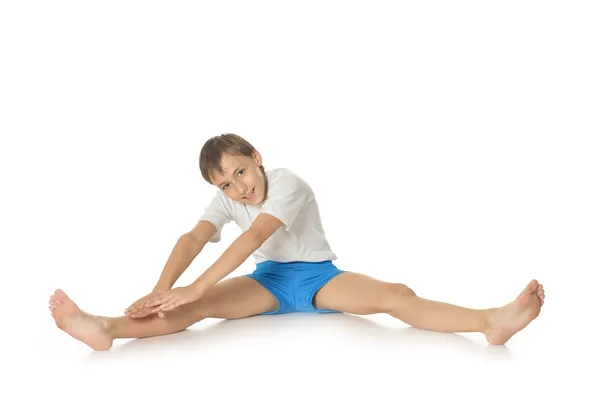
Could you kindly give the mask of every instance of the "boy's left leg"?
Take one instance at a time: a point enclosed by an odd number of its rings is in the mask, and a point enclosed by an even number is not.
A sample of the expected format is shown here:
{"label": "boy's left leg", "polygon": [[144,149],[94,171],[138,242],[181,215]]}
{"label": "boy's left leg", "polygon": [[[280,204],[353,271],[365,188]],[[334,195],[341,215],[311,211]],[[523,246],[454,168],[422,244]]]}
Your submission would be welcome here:
{"label": "boy's left leg", "polygon": [[418,297],[413,290],[403,284],[384,282],[362,274],[350,272],[345,272],[331,279],[314,297],[314,306],[319,309],[327,309],[362,315],[381,313],[387,313],[417,328],[445,332],[483,332],[490,344],[504,344],[513,335],[525,327],[538,316],[545,297],[543,286],[535,280],[531,281],[514,301],[500,308],[480,309],[472,309]]}

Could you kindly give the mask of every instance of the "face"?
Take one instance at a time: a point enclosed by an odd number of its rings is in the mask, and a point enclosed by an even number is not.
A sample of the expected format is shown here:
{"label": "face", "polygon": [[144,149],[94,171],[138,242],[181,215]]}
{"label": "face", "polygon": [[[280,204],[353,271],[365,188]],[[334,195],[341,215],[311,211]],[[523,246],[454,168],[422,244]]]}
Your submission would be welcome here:
{"label": "face", "polygon": [[234,200],[249,205],[260,205],[266,198],[266,189],[265,178],[259,167],[262,163],[262,156],[256,151],[253,156],[249,157],[242,155],[235,155],[224,153],[221,160],[221,164],[224,171],[222,174],[217,171],[212,171],[211,176],[214,184],[229,197]]}

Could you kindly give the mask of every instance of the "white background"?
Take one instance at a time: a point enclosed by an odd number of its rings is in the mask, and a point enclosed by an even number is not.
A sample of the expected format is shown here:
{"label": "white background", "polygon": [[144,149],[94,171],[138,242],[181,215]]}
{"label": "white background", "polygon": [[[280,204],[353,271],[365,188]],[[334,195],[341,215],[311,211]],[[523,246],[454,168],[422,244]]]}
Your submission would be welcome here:
{"label": "white background", "polygon": [[[553,393],[575,397],[597,397],[597,306],[595,277],[600,262],[599,61],[600,15],[594,1],[335,2],[322,0],[297,2],[15,1],[0,5],[0,168],[2,175],[1,242],[3,301],[2,334],[4,379],[1,397],[17,397],[36,392],[52,398],[111,397],[319,397],[531,397]],[[209,137],[227,132],[242,134],[262,153],[266,168],[287,167],[303,177],[315,190],[328,239],[342,268],[405,284],[424,297],[476,308],[502,305],[513,299],[533,277],[544,284],[547,299],[540,317],[503,347],[490,347],[479,334],[442,334],[415,330],[390,316],[298,315],[263,316],[228,322],[207,319],[181,334],[143,340],[119,340],[109,352],[95,352],[56,328],[48,310],[48,298],[57,287],[66,291],[84,311],[119,316],[125,307],[152,288],[177,238],[193,227],[216,189],[203,181],[198,168],[199,149]],[[238,226],[227,225],[222,243],[208,245],[182,277],[181,284],[193,281],[239,235]],[[230,276],[251,273],[254,264],[250,258]]]}

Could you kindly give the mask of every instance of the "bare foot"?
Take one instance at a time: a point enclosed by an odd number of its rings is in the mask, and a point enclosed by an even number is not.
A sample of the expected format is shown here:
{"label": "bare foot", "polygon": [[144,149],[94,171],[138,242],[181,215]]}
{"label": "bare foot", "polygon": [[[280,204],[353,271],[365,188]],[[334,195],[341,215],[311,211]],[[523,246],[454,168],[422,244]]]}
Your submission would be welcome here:
{"label": "bare foot", "polygon": [[80,310],[77,306],[63,291],[59,289],[50,298],[50,308],[52,316],[55,320],[58,327],[76,339],[86,344],[95,350],[107,350],[111,348],[113,340],[105,324],[97,317],[91,315]]}
{"label": "bare foot", "polygon": [[545,296],[543,286],[533,279],[515,300],[504,306],[493,310],[491,314],[490,323],[490,328],[484,332],[489,343],[496,345],[503,345],[516,333],[524,328],[539,315],[542,304],[543,305]]}

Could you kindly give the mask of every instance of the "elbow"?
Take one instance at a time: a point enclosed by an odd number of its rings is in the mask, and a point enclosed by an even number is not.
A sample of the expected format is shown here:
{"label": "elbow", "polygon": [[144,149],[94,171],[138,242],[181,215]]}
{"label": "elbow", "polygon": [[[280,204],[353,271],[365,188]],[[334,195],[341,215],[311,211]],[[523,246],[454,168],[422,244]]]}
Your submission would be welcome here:
{"label": "elbow", "polygon": [[184,244],[189,244],[197,246],[203,247],[206,245],[207,241],[206,241],[202,238],[192,233],[188,232],[180,236],[178,242]]}
{"label": "elbow", "polygon": [[249,242],[251,247],[252,247],[253,251],[260,248],[267,238],[264,234],[259,234],[261,233],[254,230],[250,229],[243,233]]}

